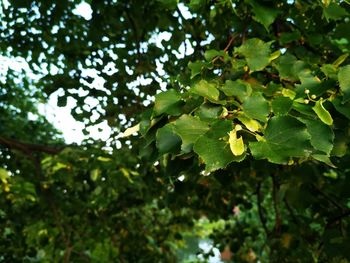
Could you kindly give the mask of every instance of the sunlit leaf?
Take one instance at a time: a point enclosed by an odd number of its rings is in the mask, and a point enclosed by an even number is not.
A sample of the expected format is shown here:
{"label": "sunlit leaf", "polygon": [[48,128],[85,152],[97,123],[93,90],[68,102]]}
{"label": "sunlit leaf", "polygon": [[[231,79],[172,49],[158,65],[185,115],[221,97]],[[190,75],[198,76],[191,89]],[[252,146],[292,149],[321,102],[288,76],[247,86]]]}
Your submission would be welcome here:
{"label": "sunlit leaf", "polygon": [[134,126],[126,129],[121,135],[121,137],[128,137],[138,132],[140,128],[140,123],[139,123]]}
{"label": "sunlit leaf", "polygon": [[237,138],[237,135],[235,130],[231,131],[230,130],[229,137],[229,143],[231,151],[232,152],[234,156],[239,156],[243,154],[245,149],[242,137]]}
{"label": "sunlit leaf", "polygon": [[234,162],[240,162],[245,158],[245,154],[238,156],[234,156],[231,151],[230,146],[228,142],[223,139],[228,136],[228,134],[232,129],[232,122],[225,120],[227,121],[218,121],[214,123],[206,133],[199,137],[195,144],[193,149],[205,163],[207,171],[212,171],[225,168],[229,163]]}
{"label": "sunlit leaf", "polygon": [[215,84],[214,83],[210,83],[204,80],[201,80],[193,86],[190,90],[190,92],[194,93],[209,99],[209,100],[214,101],[218,101],[220,93]]}
{"label": "sunlit leaf", "polygon": [[323,122],[328,125],[332,125],[333,123],[333,119],[329,112],[324,108],[322,99],[321,99],[316,102],[314,107],[312,108],[314,112],[315,112],[322,122]]}

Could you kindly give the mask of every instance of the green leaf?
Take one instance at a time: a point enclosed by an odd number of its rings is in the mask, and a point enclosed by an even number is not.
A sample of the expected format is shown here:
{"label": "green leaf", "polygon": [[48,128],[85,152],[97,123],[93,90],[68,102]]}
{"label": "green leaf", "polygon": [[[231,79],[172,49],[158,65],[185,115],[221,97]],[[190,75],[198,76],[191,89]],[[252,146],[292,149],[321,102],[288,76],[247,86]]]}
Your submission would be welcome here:
{"label": "green leaf", "polygon": [[229,60],[230,58],[225,51],[221,50],[217,50],[211,49],[206,51],[205,50],[204,56],[206,60],[206,61],[211,62],[214,58],[219,57],[223,57],[225,61]]}
{"label": "green leaf", "polygon": [[262,24],[268,32],[268,30],[269,26],[273,23],[280,12],[278,9],[267,7],[258,3],[257,1],[251,0],[246,1],[252,6],[252,10],[254,14],[253,19],[258,22]]}
{"label": "green leaf", "polygon": [[178,0],[158,0],[164,7],[168,9],[173,10],[177,8]]}
{"label": "green leaf", "polygon": [[192,148],[193,145],[199,137],[200,136],[204,134],[209,128],[207,123],[200,120],[198,119],[200,118],[193,117],[189,115],[182,115],[180,118],[173,123],[174,127],[174,131],[180,136],[182,141],[181,150],[184,152],[190,152]]}
{"label": "green leaf", "polygon": [[245,158],[245,154],[235,157],[232,153],[230,149],[229,143],[223,139],[232,129],[232,122],[228,120],[223,121],[219,120],[211,126],[210,130],[209,130],[197,140],[193,148],[193,149],[205,163],[207,171],[212,171],[225,168],[228,164],[234,161],[241,161]]}
{"label": "green leaf", "polygon": [[327,89],[330,87],[328,86],[321,86],[326,82],[322,83],[318,77],[316,77],[309,75],[311,76],[304,77],[300,77],[301,84],[297,84],[295,85],[296,87],[295,91],[296,91],[298,97],[304,97],[305,95],[305,90],[309,90],[310,92],[310,94],[320,95],[320,92],[323,93],[322,90]]}
{"label": "green leaf", "polygon": [[191,79],[202,73],[202,70],[209,67],[209,68],[211,67],[210,63],[205,62],[201,61],[197,61],[193,62],[189,62],[188,64],[188,67],[191,71]]}
{"label": "green leaf", "polygon": [[205,0],[190,0],[190,1],[189,5],[190,9],[195,11],[202,7],[206,3]]}
{"label": "green leaf", "polygon": [[251,88],[250,84],[242,80],[237,80],[233,81],[231,80],[227,80],[223,86],[219,87],[219,89],[223,91],[226,96],[236,96],[239,100],[243,101],[243,99],[250,96],[252,92],[252,88]]}
{"label": "green leaf", "polygon": [[202,120],[207,121],[215,119],[217,119],[220,114],[222,111],[222,107],[220,106],[213,106],[213,105],[209,103],[204,103],[206,104],[202,104],[197,111],[196,114]]}
{"label": "green leaf", "polygon": [[328,125],[332,125],[333,124],[333,120],[331,115],[330,114],[324,107],[322,103],[323,103],[322,97],[321,99],[316,102],[314,107],[312,108],[314,112],[315,112],[322,122],[323,122]]}
{"label": "green leaf", "polygon": [[337,79],[337,68],[332,64],[324,64],[323,66],[322,64],[321,70],[326,76],[326,77],[334,79]]}
{"label": "green leaf", "polygon": [[272,102],[272,111],[273,111],[275,115],[285,115],[288,113],[292,106],[293,102],[290,98],[282,96],[278,97],[276,97]]}
{"label": "green leaf", "polygon": [[348,133],[342,130],[337,130],[339,131],[335,131],[335,135],[334,144],[331,154],[332,155],[338,157],[342,157],[348,152],[349,138]]}
{"label": "green leaf", "polygon": [[210,83],[204,80],[201,80],[195,84],[189,91],[195,94],[197,94],[208,99],[209,100],[213,102],[217,102],[219,99],[220,92],[219,91],[214,83]]}
{"label": "green leaf", "polygon": [[336,168],[336,167],[331,161],[328,155],[317,154],[313,154],[312,157],[316,160],[324,163],[331,167]]}
{"label": "green leaf", "polygon": [[337,111],[344,115],[345,116],[350,120],[350,102],[344,103],[342,103],[341,99],[338,97],[337,96],[332,102]]}
{"label": "green leaf", "polygon": [[245,57],[250,70],[255,71],[259,71],[264,69],[270,62],[270,48],[271,42],[265,43],[265,42],[261,40],[256,38],[253,38],[246,41],[239,47],[235,49],[235,52],[237,52]]}
{"label": "green leaf", "polygon": [[323,14],[327,21],[331,19],[332,20],[336,20],[340,19],[344,16],[348,15],[348,12],[337,3],[331,2],[333,3],[331,3],[323,9]]}
{"label": "green leaf", "polygon": [[285,54],[274,61],[274,64],[279,73],[281,79],[285,79],[293,81],[299,80],[299,76],[302,76],[308,73],[309,71],[306,64],[302,61],[297,60],[296,57],[288,53]]}
{"label": "green leaf", "polygon": [[265,123],[270,112],[270,108],[269,104],[266,100],[260,93],[257,93],[253,95],[255,96],[248,97],[244,100],[243,105],[242,105],[244,113],[250,118],[259,120]]}
{"label": "green leaf", "polygon": [[338,75],[339,85],[344,95],[343,102],[345,102],[349,101],[350,97],[350,65],[346,65],[348,66],[341,67],[338,73]]}
{"label": "green leaf", "polygon": [[287,116],[275,116],[269,120],[264,135],[264,140],[249,143],[249,147],[253,155],[257,159],[268,159],[271,163],[287,164],[291,157],[306,157],[310,155],[311,151],[311,146],[309,141],[311,136],[307,131],[306,126],[295,118]]}
{"label": "green leaf", "polygon": [[334,134],[332,129],[328,126],[321,122],[317,120],[306,119],[302,119],[300,118],[299,120],[306,124],[308,133],[311,135],[311,141],[310,139],[311,144],[315,149],[323,152],[327,154],[328,155],[330,154],[333,148]]}
{"label": "green leaf", "polygon": [[294,29],[293,32],[281,32],[279,40],[283,45],[300,39],[301,37],[301,33],[297,30]]}
{"label": "green leaf", "polygon": [[166,113],[175,116],[180,115],[181,113],[181,96],[176,90],[172,89],[171,89],[164,92],[158,94],[155,98],[154,113],[157,115],[161,115],[159,114]]}
{"label": "green leaf", "polygon": [[176,153],[180,150],[181,144],[181,139],[174,131],[174,125],[170,123],[159,129],[158,130],[156,136],[156,147],[157,147],[160,154],[171,153]]}

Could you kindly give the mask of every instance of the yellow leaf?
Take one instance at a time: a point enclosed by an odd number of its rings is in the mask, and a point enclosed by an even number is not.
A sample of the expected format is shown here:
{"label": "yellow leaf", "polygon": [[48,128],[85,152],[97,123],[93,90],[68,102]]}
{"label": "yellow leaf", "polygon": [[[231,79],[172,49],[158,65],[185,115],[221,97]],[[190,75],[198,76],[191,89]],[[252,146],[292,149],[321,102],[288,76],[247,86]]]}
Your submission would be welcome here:
{"label": "yellow leaf", "polygon": [[322,0],[322,4],[323,3],[325,7],[328,7],[331,1],[329,0]]}
{"label": "yellow leaf", "polygon": [[140,128],[140,124],[138,124],[134,126],[126,129],[120,136],[120,137],[125,138],[123,137],[128,137],[133,134],[138,132]]}
{"label": "yellow leaf", "polygon": [[270,62],[276,59],[281,55],[281,51],[280,50],[276,50],[278,51],[273,52],[270,56],[269,60]]}
{"label": "yellow leaf", "polygon": [[133,181],[131,177],[128,169],[122,167],[122,168],[119,169],[127,180],[131,183],[133,183]]}
{"label": "yellow leaf", "polygon": [[344,54],[342,55],[336,59],[333,63],[333,64],[335,67],[339,67],[347,58],[349,55],[350,54]]}
{"label": "yellow leaf", "polygon": [[285,248],[289,248],[291,244],[291,242],[293,238],[293,236],[292,235],[288,233],[284,233],[281,238],[281,242],[283,247]]}
{"label": "yellow leaf", "polygon": [[95,169],[90,172],[90,176],[92,181],[96,181],[100,176],[101,175],[101,171],[99,169]]}
{"label": "yellow leaf", "polygon": [[234,130],[229,133],[229,140],[230,148],[233,154],[233,155],[238,156],[242,155],[244,152],[244,147],[243,138],[241,137],[237,138],[236,131]]}
{"label": "yellow leaf", "polygon": [[10,190],[10,188],[8,184],[5,184],[4,187],[4,192],[9,192]]}
{"label": "yellow leaf", "polygon": [[295,98],[296,94],[293,90],[284,88],[282,90],[282,95],[286,97],[288,97],[292,100]]}
{"label": "yellow leaf", "polygon": [[246,127],[246,128],[252,132],[255,132],[261,129],[261,126],[259,122],[253,119],[252,119],[245,117],[240,117],[239,119]]}
{"label": "yellow leaf", "polygon": [[9,177],[8,171],[2,168],[0,168],[0,179],[3,183],[7,183],[7,180]]}

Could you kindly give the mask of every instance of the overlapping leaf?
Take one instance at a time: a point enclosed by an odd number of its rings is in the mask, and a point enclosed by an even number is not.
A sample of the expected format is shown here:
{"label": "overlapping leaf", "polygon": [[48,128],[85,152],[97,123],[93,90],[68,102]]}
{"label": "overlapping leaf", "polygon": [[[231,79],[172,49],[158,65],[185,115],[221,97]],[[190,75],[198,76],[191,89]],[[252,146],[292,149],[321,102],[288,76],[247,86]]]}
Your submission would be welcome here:
{"label": "overlapping leaf", "polygon": [[190,115],[183,115],[173,123],[174,129],[175,132],[181,137],[182,143],[181,148],[183,152],[190,152],[192,149],[193,144],[197,141],[197,139],[207,131],[209,130],[209,127],[207,123],[202,121],[198,118],[194,117]]}
{"label": "overlapping leaf", "polygon": [[212,171],[225,168],[228,164],[234,161],[241,161],[245,158],[245,154],[238,156],[234,156],[230,149],[229,141],[224,137],[228,137],[228,133],[232,130],[232,122],[227,120],[224,121],[218,121],[211,126],[209,130],[198,139],[195,144],[193,149],[205,163],[207,171]]}
{"label": "overlapping leaf", "polygon": [[220,93],[215,84],[214,83],[210,83],[204,80],[201,80],[193,86],[190,90],[190,92],[197,94],[206,98],[211,101],[215,102],[219,100],[219,97]]}
{"label": "overlapping leaf", "polygon": [[255,96],[247,97],[245,98],[242,107],[243,105],[243,110],[246,115],[251,118],[259,120],[265,123],[270,112],[270,108],[269,104],[265,98],[259,93],[257,93],[253,95]]}
{"label": "overlapping leaf", "polygon": [[307,131],[306,126],[295,118],[287,116],[277,116],[270,119],[265,130],[263,140],[256,142],[250,142],[249,147],[253,155],[257,159],[267,159],[273,163],[286,164],[292,157],[306,157],[310,155],[312,148],[310,144],[310,135]]}
{"label": "overlapping leaf", "polygon": [[155,100],[154,111],[156,115],[163,114],[161,113],[166,113],[172,115],[180,115],[181,113],[181,97],[179,93],[175,90],[174,89],[170,89],[170,90],[161,93],[156,96]]}
{"label": "overlapping leaf", "polygon": [[245,42],[239,47],[235,49],[235,51],[244,56],[250,69],[253,71],[259,71],[264,69],[270,62],[270,46],[271,42],[265,43],[265,42],[261,40],[256,38],[251,38],[253,39],[249,39]]}
{"label": "overlapping leaf", "polygon": [[253,16],[254,20],[255,20],[263,25],[268,32],[269,27],[275,20],[279,13],[280,13],[278,9],[268,7],[261,4],[257,1],[251,0],[247,0],[247,1],[252,7],[253,12],[255,15]]}

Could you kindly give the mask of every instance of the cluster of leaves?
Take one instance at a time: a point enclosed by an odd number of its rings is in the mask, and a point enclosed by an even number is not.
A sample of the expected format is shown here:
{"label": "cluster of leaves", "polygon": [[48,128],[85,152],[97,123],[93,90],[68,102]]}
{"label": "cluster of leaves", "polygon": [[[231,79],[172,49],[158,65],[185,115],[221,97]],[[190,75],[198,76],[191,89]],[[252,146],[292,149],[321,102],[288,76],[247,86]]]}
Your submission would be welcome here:
{"label": "cluster of leaves", "polygon": [[[332,39],[334,35],[327,26],[343,19],[349,6],[323,2],[315,5],[296,2],[293,9],[290,5],[282,17],[280,9],[271,10],[252,1],[246,1],[252,7],[253,19],[265,27],[264,38],[252,22],[245,33],[232,33],[225,50],[209,49],[203,53],[204,60],[189,62],[190,73],[170,89],[156,96],[153,110],[149,115],[149,121],[141,122],[141,133],[145,139],[148,156],[152,158],[167,158],[171,160],[191,160],[197,164],[203,176],[218,178],[223,172],[234,174],[226,180],[228,184],[246,185],[245,192],[235,191],[227,196],[222,191],[221,200],[217,199],[215,206],[222,202],[247,209],[241,222],[228,223],[228,229],[214,237],[223,250],[225,245],[229,245],[236,261],[253,261],[267,257],[272,261],[308,259],[306,261],[347,258],[349,200],[347,191],[343,189],[332,193],[331,181],[336,180],[346,185],[350,120],[349,87],[350,67],[347,63],[348,49]],[[300,10],[322,12],[321,16],[306,19]],[[315,42],[316,26],[318,31],[325,30],[326,36]],[[280,27],[274,30],[275,36],[270,39],[266,36],[273,26]],[[259,218],[263,227],[250,219],[249,213],[254,213],[255,220]],[[185,173],[185,180],[192,181],[192,173]],[[206,211],[206,216],[216,218],[217,214]],[[329,205],[320,205],[320,199],[326,199]],[[208,183],[208,192],[212,193],[214,186]],[[266,238],[266,243],[257,242]],[[172,167],[171,161],[165,165]],[[196,191],[188,195],[198,195]],[[343,43],[350,44],[347,38]]]}
{"label": "cluster of leaves", "polygon": [[[203,64],[207,63],[207,67],[199,69],[204,72],[199,76],[198,68],[192,68],[192,87],[182,87],[179,91],[171,89],[156,96],[152,120],[160,120],[164,114],[169,117],[169,123],[158,129],[155,137],[157,148],[160,154],[184,155],[194,151],[206,165],[208,172],[226,168],[229,163],[242,161],[250,156],[257,160],[264,159],[277,164],[292,165],[295,161],[299,163],[312,159],[320,161],[334,167],[330,159],[331,156],[341,157],[345,155],[347,141],[343,132],[349,129],[349,86],[350,66],[338,67],[348,57],[344,54],[331,64],[324,64],[322,68],[298,59],[288,51],[281,56],[280,50],[270,53],[270,43],[266,43],[259,39],[254,38],[246,41],[240,46],[234,49],[232,56],[225,54],[223,63],[218,68],[213,65],[220,51],[210,50],[205,53],[206,62],[193,62]],[[219,71],[219,77],[212,71]],[[327,69],[332,69],[332,75]]]}
{"label": "cluster of leaves", "polygon": [[[0,97],[0,182],[0,262],[152,262],[205,261],[214,251],[206,253],[198,250],[196,234],[211,241],[222,253],[222,259],[235,262],[350,262],[350,194],[349,190],[350,72],[348,53],[350,49],[350,5],[345,1],[293,1],[219,0],[86,1],[92,10],[91,19],[78,15],[75,10],[81,0],[47,1],[26,1],[1,2],[0,55],[9,58],[22,57],[40,80],[32,81],[26,76],[9,71],[1,78]],[[111,135],[123,148],[107,147],[105,143],[86,141],[81,145],[65,146],[54,128],[36,110],[36,104],[59,90],[58,106],[65,106],[68,98],[75,99],[72,116],[88,125],[106,121],[117,133]],[[124,136],[139,130],[142,138],[136,136],[122,137],[119,132],[137,123]],[[156,43],[163,34],[168,34],[169,39]],[[202,257],[188,257],[188,249]],[[95,80],[99,77],[105,81],[100,87]],[[91,99],[97,101],[97,105],[87,105]],[[154,95],[154,105],[148,106]],[[99,118],[90,118],[96,112]]]}

